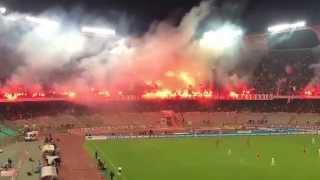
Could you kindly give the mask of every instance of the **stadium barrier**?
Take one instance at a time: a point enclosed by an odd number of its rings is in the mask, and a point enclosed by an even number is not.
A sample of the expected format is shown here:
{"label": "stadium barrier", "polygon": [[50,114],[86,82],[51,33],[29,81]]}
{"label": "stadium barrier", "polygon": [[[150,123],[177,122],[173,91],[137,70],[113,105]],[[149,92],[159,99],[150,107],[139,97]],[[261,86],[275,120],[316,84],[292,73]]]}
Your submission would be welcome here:
{"label": "stadium barrier", "polygon": [[[200,99],[215,100],[241,100],[258,101],[262,100],[264,101],[268,100],[271,101],[277,99],[313,99],[320,99],[320,95],[286,95],[266,94],[235,94],[237,95],[231,97],[227,95],[214,95],[209,97],[192,95],[185,97],[176,96],[172,96],[164,97],[160,99],[146,99],[139,96],[132,95],[116,97],[101,98],[93,98],[93,100],[103,102],[114,102],[121,101],[119,102],[132,101],[142,101],[149,102],[147,101],[169,100],[196,100]],[[49,101],[58,102],[78,102],[84,100],[82,99],[71,99],[68,97],[19,97],[21,98],[17,98],[14,102],[51,102]],[[10,103],[13,101],[2,97],[2,99],[0,96],[0,103]]]}
{"label": "stadium barrier", "polygon": [[86,140],[99,140],[120,139],[138,139],[159,138],[167,138],[188,137],[211,137],[232,136],[269,136],[290,135],[320,135],[320,131],[319,130],[299,129],[274,129],[270,131],[263,131],[259,130],[251,131],[240,131],[225,133],[205,133],[201,134],[191,133],[177,133],[161,135],[156,135],[158,134],[152,135],[104,135],[90,136],[86,136]]}

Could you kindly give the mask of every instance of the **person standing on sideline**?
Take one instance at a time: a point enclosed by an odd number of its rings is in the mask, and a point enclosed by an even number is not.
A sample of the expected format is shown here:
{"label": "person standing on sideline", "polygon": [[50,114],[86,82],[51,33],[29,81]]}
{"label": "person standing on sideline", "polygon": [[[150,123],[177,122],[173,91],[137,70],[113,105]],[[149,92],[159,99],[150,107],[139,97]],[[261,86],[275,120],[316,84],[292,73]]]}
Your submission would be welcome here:
{"label": "person standing on sideline", "polygon": [[110,179],[113,180],[113,179],[115,175],[113,171],[111,171],[110,174]]}
{"label": "person standing on sideline", "polygon": [[96,150],[95,153],[95,158],[97,161],[99,154],[98,156],[98,152]]}

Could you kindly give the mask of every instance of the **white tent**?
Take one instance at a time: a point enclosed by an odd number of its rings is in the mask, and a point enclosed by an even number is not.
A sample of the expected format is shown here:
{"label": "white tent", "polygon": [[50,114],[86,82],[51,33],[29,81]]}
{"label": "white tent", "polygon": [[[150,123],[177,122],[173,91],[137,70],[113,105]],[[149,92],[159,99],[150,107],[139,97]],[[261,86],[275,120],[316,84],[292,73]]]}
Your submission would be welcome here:
{"label": "white tent", "polygon": [[42,151],[43,153],[48,152],[54,152],[55,150],[55,149],[54,145],[50,144],[47,144],[42,146]]}
{"label": "white tent", "polygon": [[46,156],[46,160],[47,159],[49,165],[52,165],[54,161],[58,160],[60,157],[58,156],[48,156],[50,155]]}
{"label": "white tent", "polygon": [[42,167],[41,170],[41,179],[57,179],[58,175],[57,174],[57,169],[55,167],[51,166],[44,166],[46,167]]}
{"label": "white tent", "polygon": [[24,138],[26,142],[27,141],[32,141],[37,140],[39,133],[38,131],[29,131],[31,132],[27,132]]}

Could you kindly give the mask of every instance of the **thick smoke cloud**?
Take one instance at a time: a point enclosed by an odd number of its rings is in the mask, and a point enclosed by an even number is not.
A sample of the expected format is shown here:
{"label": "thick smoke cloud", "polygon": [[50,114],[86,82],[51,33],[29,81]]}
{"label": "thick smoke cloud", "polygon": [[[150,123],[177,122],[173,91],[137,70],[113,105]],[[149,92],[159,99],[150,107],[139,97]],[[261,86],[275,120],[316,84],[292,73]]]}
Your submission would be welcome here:
{"label": "thick smoke cloud", "polygon": [[[55,19],[64,22],[59,28],[51,28],[35,25],[29,25],[24,22],[11,20],[26,14],[12,14],[1,18],[0,27],[1,40],[1,51],[4,51],[1,63],[2,70],[0,74],[3,87],[18,85],[22,85],[28,88],[35,88],[40,89],[51,88],[65,90],[75,90],[79,92],[84,92],[92,88],[113,90],[117,91],[126,89],[134,91],[144,84],[156,84],[159,88],[178,89],[186,88],[190,86],[197,87],[201,84],[207,84],[212,78],[212,69],[218,69],[216,78],[226,87],[239,82],[246,83],[250,80],[250,73],[238,74],[234,71],[242,61],[239,55],[248,56],[248,51],[243,42],[239,41],[228,53],[219,51],[215,49],[205,48],[201,45],[198,33],[202,23],[216,10],[211,2],[205,1],[190,10],[182,19],[177,27],[165,21],[152,23],[148,32],[140,37],[131,37],[127,35],[117,35],[109,38],[91,37],[84,36],[65,14],[61,17],[54,15]],[[231,22],[218,20],[216,29],[222,28],[240,28]],[[82,22],[88,22],[88,16],[80,15],[85,18]],[[109,25],[106,21],[102,25]],[[55,13],[51,9],[50,13]]]}

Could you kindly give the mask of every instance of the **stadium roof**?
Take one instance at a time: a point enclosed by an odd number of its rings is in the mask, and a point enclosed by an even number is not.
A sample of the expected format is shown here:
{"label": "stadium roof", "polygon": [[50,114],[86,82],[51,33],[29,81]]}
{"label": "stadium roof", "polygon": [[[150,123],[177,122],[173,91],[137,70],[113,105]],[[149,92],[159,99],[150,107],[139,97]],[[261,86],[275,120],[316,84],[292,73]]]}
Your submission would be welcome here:
{"label": "stadium roof", "polygon": [[[150,24],[155,21],[166,19],[176,22],[187,12],[193,7],[197,5],[201,0],[163,0],[150,3],[150,0],[109,0],[105,1],[101,0],[75,0],[71,1],[51,0],[33,0],[32,3],[24,0],[3,0],[1,3],[11,9],[25,12],[38,13],[51,9],[65,9],[72,14],[76,14],[76,12],[88,13],[107,18],[112,21],[117,22],[121,19],[136,25],[130,27],[140,31],[144,31],[148,29]],[[281,21],[294,20],[301,18],[311,21],[311,23],[316,24],[320,22],[320,17],[318,14],[320,5],[320,1],[316,0],[297,1],[283,0],[261,0],[249,1],[245,0],[241,1],[231,0],[215,0],[216,6],[222,7],[221,8],[224,18],[238,22],[248,28],[249,32],[263,32],[269,25]],[[148,11],[144,11],[147,7]]]}

